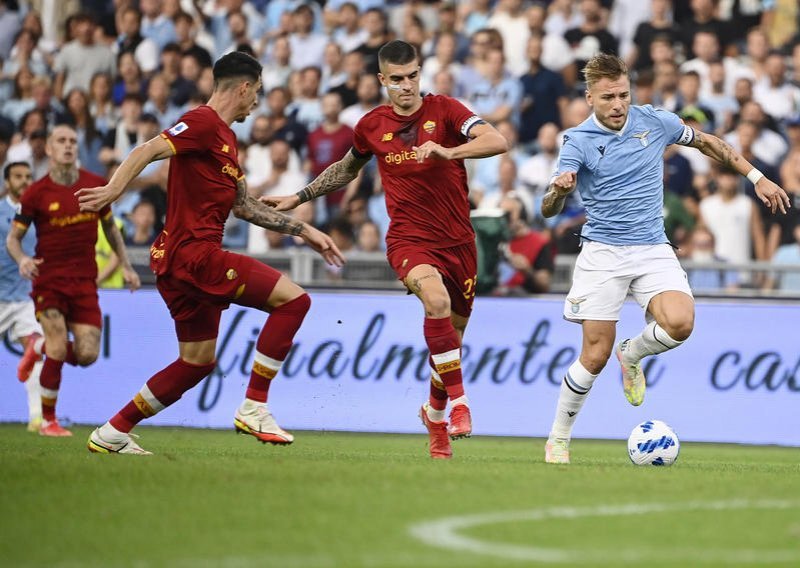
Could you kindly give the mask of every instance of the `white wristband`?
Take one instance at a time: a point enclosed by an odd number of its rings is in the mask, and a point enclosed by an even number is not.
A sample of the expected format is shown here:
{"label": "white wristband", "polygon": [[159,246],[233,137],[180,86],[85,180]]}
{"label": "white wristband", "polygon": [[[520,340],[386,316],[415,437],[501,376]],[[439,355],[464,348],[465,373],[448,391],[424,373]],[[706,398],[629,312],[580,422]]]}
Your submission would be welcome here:
{"label": "white wristband", "polygon": [[746,177],[747,177],[749,181],[755,185],[765,176],[761,171],[756,168],[752,168],[748,173]]}

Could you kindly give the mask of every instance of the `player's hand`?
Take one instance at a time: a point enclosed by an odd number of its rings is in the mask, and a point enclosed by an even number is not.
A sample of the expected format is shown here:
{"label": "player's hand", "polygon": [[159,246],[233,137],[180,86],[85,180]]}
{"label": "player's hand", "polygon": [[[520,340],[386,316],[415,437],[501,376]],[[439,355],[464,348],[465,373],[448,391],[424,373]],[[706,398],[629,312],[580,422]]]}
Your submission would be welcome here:
{"label": "player's hand", "polygon": [[429,140],[419,146],[412,146],[412,150],[416,153],[416,158],[418,163],[422,163],[427,157],[437,157],[450,160],[452,156],[452,149],[444,147],[430,140]]}
{"label": "player's hand", "polygon": [[306,224],[304,229],[300,236],[307,244],[322,256],[329,265],[340,267],[344,265],[345,259],[343,255],[334,242],[328,235],[311,226]]}
{"label": "player's hand", "polygon": [[780,210],[784,215],[791,205],[790,199],[783,188],[782,188],[764,176],[755,185],[755,191],[761,201],[770,209],[773,214]]}
{"label": "player's hand", "polygon": [[259,198],[259,201],[273,208],[277,211],[286,211],[294,209],[300,204],[300,198],[296,195],[292,195],[290,196],[263,196]]}
{"label": "player's hand", "polygon": [[123,267],[123,278],[128,287],[132,292],[140,288],[141,284],[140,278],[137,272],[131,267]]}
{"label": "player's hand", "polygon": [[90,188],[82,188],[74,193],[78,198],[80,211],[91,211],[95,212],[99,211],[105,206],[111,203],[118,197],[117,192],[112,189],[109,185]]}
{"label": "player's hand", "polygon": [[43,259],[25,256],[20,260],[19,267],[19,271],[20,275],[27,279],[32,280],[39,276],[38,265],[43,264]]}
{"label": "player's hand", "polygon": [[552,183],[559,195],[566,195],[574,190],[577,182],[577,172],[564,172],[555,178]]}

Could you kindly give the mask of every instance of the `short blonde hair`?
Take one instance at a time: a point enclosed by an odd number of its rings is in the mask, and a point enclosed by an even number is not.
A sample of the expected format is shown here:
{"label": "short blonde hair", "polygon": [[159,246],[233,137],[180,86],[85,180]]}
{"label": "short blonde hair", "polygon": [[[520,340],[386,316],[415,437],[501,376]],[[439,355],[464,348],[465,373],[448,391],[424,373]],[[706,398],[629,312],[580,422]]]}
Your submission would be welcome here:
{"label": "short blonde hair", "polygon": [[603,53],[599,53],[589,60],[583,70],[584,75],[587,88],[590,88],[600,80],[606,78],[614,80],[624,75],[628,76],[628,68],[624,61],[620,58],[614,55]]}

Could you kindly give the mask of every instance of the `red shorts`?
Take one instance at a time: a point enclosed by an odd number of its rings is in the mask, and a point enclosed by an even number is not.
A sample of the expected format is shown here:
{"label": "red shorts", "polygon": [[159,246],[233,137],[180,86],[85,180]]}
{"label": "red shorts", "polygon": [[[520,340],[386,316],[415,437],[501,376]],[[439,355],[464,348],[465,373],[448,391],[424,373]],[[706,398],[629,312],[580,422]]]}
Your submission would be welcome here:
{"label": "red shorts", "polygon": [[34,302],[37,319],[39,319],[40,313],[48,309],[56,309],[63,314],[67,323],[87,324],[102,329],[102,315],[99,305],[96,282],[92,279],[62,278],[50,281],[38,286],[34,284],[30,295]]}
{"label": "red shorts", "polygon": [[451,301],[451,311],[463,317],[470,317],[474,300],[477,275],[477,250],[474,241],[452,247],[439,249],[429,248],[419,244],[405,244],[393,247],[387,254],[389,263],[400,279],[404,282],[410,270],[416,266],[423,264],[427,264],[436,268],[441,274]]}
{"label": "red shorts", "polygon": [[250,257],[217,249],[195,260],[157,277],[157,287],[168,308],[175,323],[178,340],[182,342],[202,341],[217,338],[221,312],[233,303],[266,311],[268,298],[281,276],[280,272]]}

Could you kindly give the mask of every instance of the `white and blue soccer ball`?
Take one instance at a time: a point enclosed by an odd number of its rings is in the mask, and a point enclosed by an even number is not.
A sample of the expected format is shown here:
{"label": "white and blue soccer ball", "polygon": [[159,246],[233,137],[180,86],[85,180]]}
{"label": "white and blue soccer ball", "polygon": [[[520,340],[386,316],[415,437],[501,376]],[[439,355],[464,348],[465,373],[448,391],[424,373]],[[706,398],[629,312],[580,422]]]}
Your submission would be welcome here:
{"label": "white and blue soccer ball", "polygon": [[630,459],[634,464],[642,466],[670,466],[677,460],[680,450],[680,443],[678,437],[669,425],[660,420],[649,420],[636,426],[631,433],[628,440],[628,451]]}

